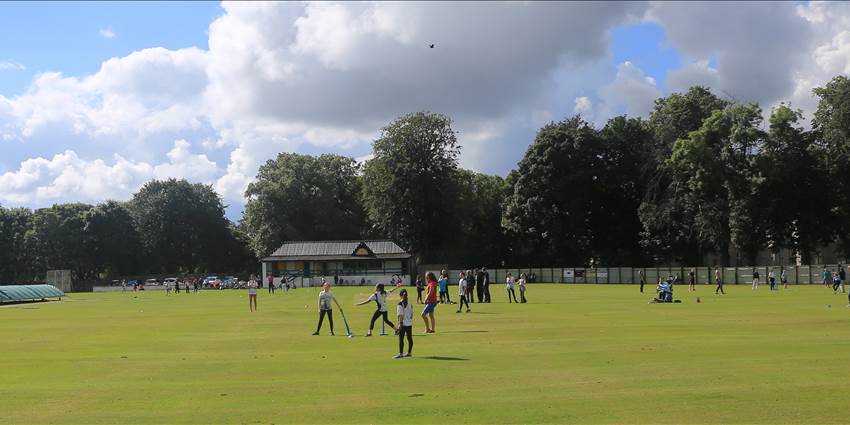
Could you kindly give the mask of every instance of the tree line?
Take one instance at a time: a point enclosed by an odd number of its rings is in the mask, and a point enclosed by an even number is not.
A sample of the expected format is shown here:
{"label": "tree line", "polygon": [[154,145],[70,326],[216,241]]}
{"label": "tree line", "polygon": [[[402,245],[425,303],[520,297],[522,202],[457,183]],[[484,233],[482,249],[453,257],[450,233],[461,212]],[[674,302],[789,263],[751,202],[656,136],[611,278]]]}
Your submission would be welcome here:
{"label": "tree line", "polygon": [[835,244],[845,256],[850,252],[850,78],[838,76],[813,92],[820,99],[809,129],[804,126],[802,112],[784,104],[772,109],[765,123],[760,105],[727,100],[700,86],[656,100],[654,109],[647,119],[616,116],[599,129],[577,116],[543,125],[514,170],[505,178],[462,169],[458,161],[461,149],[449,116],[427,112],[410,113],[387,124],[373,144],[373,157],[362,164],[351,158],[330,154],[318,156],[283,153],[263,164],[245,193],[246,207],[239,224],[227,221],[221,199],[211,187],[179,180],[150,181],[126,203],[108,201],[97,205],[59,204],[43,209],[0,209],[0,282],[27,281],[51,268],[71,268],[79,279],[111,274],[197,272],[213,270],[256,270],[258,261],[287,240],[391,238],[415,254],[418,261],[462,265],[650,265],[665,262],[700,264],[706,254],[714,254],[727,266],[732,248],[752,262],[759,251],[793,250],[807,263],[822,245]]}

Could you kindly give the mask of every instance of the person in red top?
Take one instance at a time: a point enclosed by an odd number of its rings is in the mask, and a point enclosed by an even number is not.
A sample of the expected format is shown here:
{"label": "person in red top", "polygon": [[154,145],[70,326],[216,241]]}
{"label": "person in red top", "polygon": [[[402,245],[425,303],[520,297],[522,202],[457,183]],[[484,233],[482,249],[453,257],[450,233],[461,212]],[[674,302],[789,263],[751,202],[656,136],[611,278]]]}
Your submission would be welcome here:
{"label": "person in red top", "polygon": [[437,288],[438,284],[435,275],[431,272],[427,272],[425,276],[427,284],[426,291],[425,307],[422,312],[421,316],[425,322],[426,328],[425,333],[435,333],[435,322],[434,311],[438,303],[437,296]]}

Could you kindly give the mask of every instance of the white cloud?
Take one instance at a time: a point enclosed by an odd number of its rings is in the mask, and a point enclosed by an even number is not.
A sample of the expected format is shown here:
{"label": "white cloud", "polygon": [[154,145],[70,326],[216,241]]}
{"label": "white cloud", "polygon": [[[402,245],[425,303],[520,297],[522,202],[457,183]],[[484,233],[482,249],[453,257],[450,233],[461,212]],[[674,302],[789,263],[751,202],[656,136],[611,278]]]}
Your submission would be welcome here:
{"label": "white cloud", "polygon": [[42,205],[70,199],[83,202],[97,202],[107,199],[126,200],[146,182],[152,179],[183,178],[210,183],[218,172],[216,164],[203,155],[194,155],[189,152],[189,143],[184,140],[177,140],[168,154],[168,162],[154,165],[144,162],[129,160],[117,154],[113,155],[111,165],[101,159],[85,160],[72,150],[67,150],[48,159],[40,157],[24,160],[18,170],[0,174],[0,201],[16,204]]}
{"label": "white cloud", "polygon": [[593,108],[593,104],[589,97],[585,96],[575,97],[575,105],[573,109],[575,113],[584,115],[585,114],[589,114]]}
{"label": "white cloud", "polygon": [[20,71],[27,70],[25,66],[17,62],[9,60],[4,60],[6,61],[0,61],[0,70],[7,70]]}
{"label": "white cloud", "polygon": [[[643,17],[664,26],[668,44],[683,54],[686,65],[667,74],[667,88],[679,91],[697,83],[768,107],[784,99],[811,112],[815,104],[810,90],[838,73],[850,73],[850,7],[845,3],[654,3],[650,5],[629,2],[351,3],[223,3],[224,14],[209,25],[209,50],[150,48],[106,60],[94,74],[71,76],[55,72],[38,73],[23,94],[0,98],[0,145],[6,159],[17,154],[9,172],[0,175],[0,201],[27,205],[48,200],[126,198],[146,179],[166,175],[213,183],[229,203],[239,204],[259,165],[283,151],[340,152],[363,158],[381,127],[402,114],[424,109],[452,116],[463,149],[462,166],[504,175],[520,156],[539,126],[577,112],[598,124],[614,115],[647,116],[661,91],[653,78],[631,62],[612,65],[607,36],[613,27]],[[204,154],[192,153],[191,139]]]}
{"label": "white cloud", "polygon": [[116,37],[116,35],[110,27],[106,27],[108,28],[103,28],[99,30],[99,35],[103,38],[108,39],[112,39]]}

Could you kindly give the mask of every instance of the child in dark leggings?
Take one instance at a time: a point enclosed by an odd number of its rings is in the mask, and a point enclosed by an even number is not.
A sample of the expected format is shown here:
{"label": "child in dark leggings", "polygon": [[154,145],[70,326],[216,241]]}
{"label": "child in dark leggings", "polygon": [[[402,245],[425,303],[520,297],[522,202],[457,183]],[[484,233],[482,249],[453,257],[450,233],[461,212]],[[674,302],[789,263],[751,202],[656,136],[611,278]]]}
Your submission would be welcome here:
{"label": "child in dark leggings", "polygon": [[375,288],[375,292],[366,300],[356,305],[363,305],[372,302],[376,303],[377,308],[371,319],[369,330],[366,336],[372,336],[372,332],[376,321],[379,317],[383,317],[383,322],[390,326],[395,332],[396,326],[388,318],[388,314],[386,300],[388,292],[392,292],[400,287],[401,283],[399,283],[389,291],[385,291],[384,284],[377,284]]}
{"label": "child in dark leggings", "polygon": [[320,292],[318,305],[319,307],[320,315],[317,328],[313,335],[319,335],[319,334],[325,315],[329,316],[328,317],[330,328],[330,334],[334,336],[333,327],[332,303],[336,304],[342,312],[342,309],[330,290],[330,284],[327,282],[323,282],[323,290]]}
{"label": "child in dark leggings", "polygon": [[[397,307],[397,314],[399,325],[397,332],[399,339],[399,350],[397,355],[392,358],[397,359],[407,357],[412,357],[413,337],[412,339],[413,309],[408,300],[408,295],[406,290],[402,289],[399,294],[401,299]],[[404,349],[404,340],[406,337],[408,344],[408,348],[405,354]]]}

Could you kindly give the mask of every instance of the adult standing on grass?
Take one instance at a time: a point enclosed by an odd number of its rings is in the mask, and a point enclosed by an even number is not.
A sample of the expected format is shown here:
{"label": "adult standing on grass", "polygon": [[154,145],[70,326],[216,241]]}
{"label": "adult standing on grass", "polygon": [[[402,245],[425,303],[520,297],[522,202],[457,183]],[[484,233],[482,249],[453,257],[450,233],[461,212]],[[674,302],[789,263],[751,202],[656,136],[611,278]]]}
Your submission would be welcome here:
{"label": "adult standing on grass", "polygon": [[341,312],[342,308],[330,290],[331,284],[323,280],[322,290],[319,294],[318,300],[319,314],[319,319],[317,328],[313,335],[319,335],[320,329],[321,329],[324,317],[327,315],[330,328],[330,335],[334,335],[333,327],[334,328],[333,322],[332,303],[337,305]]}
{"label": "adult standing on grass", "polygon": [[491,297],[489,288],[490,282],[490,277],[489,273],[486,268],[483,269],[484,275],[484,302],[486,303],[490,303],[491,301]]}
{"label": "adult standing on grass", "polygon": [[771,291],[776,290],[776,282],[775,273],[771,270],[773,269],[768,269],[768,274],[769,286]]}
{"label": "adult standing on grass", "polygon": [[460,272],[459,274],[458,293],[460,300],[458,308],[456,313],[460,313],[465,303],[466,305],[466,312],[471,312],[469,305],[468,298],[468,283],[466,279],[466,275],[464,272]]}
{"label": "adult standing on grass", "polygon": [[476,275],[476,292],[478,303],[484,303],[484,272],[482,269],[478,269]]}
{"label": "adult standing on grass", "polygon": [[438,303],[437,292],[438,284],[435,275],[431,272],[426,272],[425,277],[427,282],[426,291],[425,306],[422,312],[421,316],[425,322],[426,328],[425,333],[435,333],[435,319],[434,312]]}
{"label": "adult standing on grass", "polygon": [[275,292],[275,286],[273,280],[269,282],[268,287],[268,293],[270,294],[274,294]]}
{"label": "adult standing on grass", "polygon": [[525,298],[526,288],[526,275],[525,273],[521,273],[518,281],[518,285],[520,294],[521,303],[526,303],[527,301],[526,296]]}
{"label": "adult standing on grass", "polygon": [[843,282],[845,281],[846,275],[844,268],[841,264],[838,268],[838,272],[840,280],[840,288],[842,293],[846,292],[845,291]]}
{"label": "adult standing on grass", "polygon": [[780,276],[780,280],[784,287],[784,289],[787,289],[787,284],[788,284],[786,272],[786,269],[783,267],[781,270]]}
{"label": "adult standing on grass", "polygon": [[371,319],[368,333],[365,335],[368,337],[372,336],[375,322],[379,317],[383,317],[383,322],[390,326],[395,331],[396,329],[395,324],[388,319],[388,312],[386,302],[388,294],[399,288],[401,284],[399,283],[387,292],[383,284],[377,284],[374,293],[370,295],[370,297],[362,302],[361,302],[356,305],[363,305],[371,302],[375,302],[377,307]]}
{"label": "adult standing on grass", "polygon": [[639,271],[640,289],[640,293],[644,293],[644,286],[646,282],[646,278],[645,273],[643,269],[640,269]]}
{"label": "adult standing on grass", "polygon": [[[399,293],[401,299],[397,307],[397,315],[399,326],[396,332],[399,337],[399,349],[398,354],[393,358],[396,359],[407,357],[412,357],[413,338],[412,337],[413,313],[412,306],[408,300],[408,294],[406,289],[402,289]],[[408,343],[408,348],[406,353],[404,353],[404,340],[406,336]]]}
{"label": "adult standing on grass", "polygon": [[470,302],[474,302],[473,296],[474,292],[475,280],[475,276],[472,270],[467,270],[466,275],[467,280],[466,297],[467,304]]}
{"label": "adult standing on grass", "polygon": [[425,288],[425,285],[422,280],[420,276],[417,276],[415,286],[416,286],[417,294],[417,303],[422,305],[423,301],[422,295]]}
{"label": "adult standing on grass", "polygon": [[178,294],[180,293],[180,282],[179,280],[175,282],[175,293]]}
{"label": "adult standing on grass", "polygon": [[715,268],[715,279],[717,287],[716,286],[715,294],[725,294],[725,292],[723,288],[723,280],[720,268],[719,269],[719,266]]}
{"label": "adult standing on grass", "polygon": [[251,279],[248,283],[249,305],[249,309],[252,313],[257,311],[257,295],[258,283],[256,279]]}
{"label": "adult standing on grass", "polygon": [[[514,287],[514,279],[512,273],[508,272],[506,276],[506,289],[508,297],[509,303],[519,303],[516,299],[516,295]],[[513,302],[512,300],[511,296],[513,298]]]}
{"label": "adult standing on grass", "polygon": [[694,292],[695,292],[695,284],[696,276],[695,269],[692,268],[688,273],[689,289],[689,291]]}
{"label": "adult standing on grass", "polygon": [[754,290],[758,289],[759,282],[760,280],[760,276],[758,271],[757,268],[753,268],[752,279],[752,289]]}

